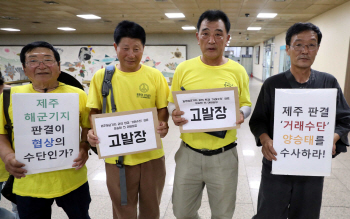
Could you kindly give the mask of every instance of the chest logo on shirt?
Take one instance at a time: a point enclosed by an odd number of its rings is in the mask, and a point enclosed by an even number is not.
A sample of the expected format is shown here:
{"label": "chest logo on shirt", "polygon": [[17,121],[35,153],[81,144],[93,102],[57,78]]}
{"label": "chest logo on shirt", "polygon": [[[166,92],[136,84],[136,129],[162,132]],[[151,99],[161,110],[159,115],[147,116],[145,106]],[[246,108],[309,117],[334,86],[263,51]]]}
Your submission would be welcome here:
{"label": "chest logo on shirt", "polygon": [[139,87],[139,90],[144,93],[148,92],[149,88],[149,87],[146,83],[142,83]]}
{"label": "chest logo on shirt", "polygon": [[224,86],[227,87],[233,87],[233,84],[229,83],[230,82],[225,82]]}

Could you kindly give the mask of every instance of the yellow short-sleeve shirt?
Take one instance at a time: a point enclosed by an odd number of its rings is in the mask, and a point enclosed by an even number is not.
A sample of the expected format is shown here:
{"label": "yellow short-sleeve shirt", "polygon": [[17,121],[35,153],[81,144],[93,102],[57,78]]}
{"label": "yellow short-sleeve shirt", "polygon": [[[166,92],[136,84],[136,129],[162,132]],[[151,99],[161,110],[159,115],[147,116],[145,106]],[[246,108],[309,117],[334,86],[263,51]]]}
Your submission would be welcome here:
{"label": "yellow short-sleeve shirt", "polygon": [[9,176],[9,174],[5,168],[5,166],[4,162],[0,159],[0,182],[3,182],[7,180]]}
{"label": "yellow short-sleeve shirt", "polygon": [[[167,98],[169,94],[169,88],[166,80],[160,71],[149,66],[141,65],[141,68],[135,72],[125,72],[121,71],[116,67],[111,81],[112,85],[115,104],[118,112],[150,108],[155,107],[159,109],[167,107]],[[105,69],[103,68],[96,72],[91,80],[87,104],[87,107],[102,110],[103,99],[101,92]],[[127,165],[135,165],[159,158],[165,155],[163,149],[158,149],[156,150],[124,156],[124,163]],[[115,164],[119,157],[105,158],[105,163]],[[106,113],[111,113],[110,95],[107,98],[107,106]]]}
{"label": "yellow short-sleeve shirt", "polygon": [[[82,185],[87,182],[87,169],[86,166],[78,170],[72,169],[68,169],[42,173],[28,175],[20,179],[15,179],[14,183],[13,192],[18,195],[40,198],[51,198],[60,197],[78,188]],[[89,115],[89,110],[86,106],[87,96],[85,92],[77,88],[67,85],[63,83],[59,83],[59,86],[54,90],[48,93],[79,93],[79,123],[82,128],[90,128],[88,117]],[[32,84],[20,86],[11,88],[11,96],[15,93],[40,93],[33,89]],[[0,107],[0,134],[8,134],[5,128],[6,120],[4,114],[3,107]],[[9,116],[12,122],[13,121],[12,98],[10,98],[9,112]],[[0,103],[3,103],[3,94],[0,95]],[[78,139],[81,136],[77,136]],[[13,145],[15,149],[14,142]]]}
{"label": "yellow short-sleeve shirt", "polygon": [[[243,66],[236,62],[229,59],[227,63],[219,66],[211,66],[204,64],[199,56],[181,63],[176,69],[174,75],[171,88],[171,91],[181,91],[181,87],[187,90],[211,89],[229,87],[238,87],[239,103],[240,107],[245,106],[251,106],[249,90],[249,78]],[[233,142],[237,139],[236,134],[237,134],[236,129],[228,130],[224,139],[213,136],[202,132],[200,133],[181,133],[181,139],[192,147],[199,149],[208,149],[212,150],[220,148]],[[171,92],[168,99],[173,104],[174,100]]]}

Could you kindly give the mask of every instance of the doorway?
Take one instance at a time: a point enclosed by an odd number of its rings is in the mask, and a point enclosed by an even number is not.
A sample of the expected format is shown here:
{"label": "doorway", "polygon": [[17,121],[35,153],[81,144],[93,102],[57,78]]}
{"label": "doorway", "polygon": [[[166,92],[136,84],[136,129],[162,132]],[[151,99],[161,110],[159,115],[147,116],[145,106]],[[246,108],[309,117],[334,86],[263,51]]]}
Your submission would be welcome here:
{"label": "doorway", "polygon": [[274,50],[274,42],[273,44],[274,38],[272,38],[264,42],[263,55],[263,71],[262,80],[264,81],[272,75],[274,64],[273,58]]}

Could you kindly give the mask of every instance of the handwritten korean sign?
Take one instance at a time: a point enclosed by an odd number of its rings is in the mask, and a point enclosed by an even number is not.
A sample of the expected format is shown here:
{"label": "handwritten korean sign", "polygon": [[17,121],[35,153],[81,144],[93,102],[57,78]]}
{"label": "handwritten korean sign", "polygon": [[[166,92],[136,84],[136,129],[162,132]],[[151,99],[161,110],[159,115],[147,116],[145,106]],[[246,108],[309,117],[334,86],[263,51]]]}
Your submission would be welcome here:
{"label": "handwritten korean sign", "polygon": [[178,110],[184,111],[183,117],[188,120],[188,123],[180,127],[180,132],[185,133],[202,132],[227,130],[239,128],[241,125],[236,125],[236,121],[239,120],[240,113],[239,108],[238,90],[237,87],[230,87],[226,88],[210,89],[184,91],[173,91],[174,102]]}
{"label": "handwritten korean sign", "polygon": [[293,175],[322,176],[329,176],[331,172],[331,165],[333,141],[335,126],[336,101],[337,89],[276,89],[275,104],[274,133],[273,145],[278,155],[277,161],[273,161],[272,170],[272,174]]}
{"label": "handwritten korean sign", "polygon": [[129,154],[133,154],[157,149],[161,148],[160,134],[156,133],[156,128],[158,125],[157,108],[149,108],[145,109],[121,112],[92,115],[94,131],[99,138],[100,143],[97,146],[99,158],[106,158]]}
{"label": "handwritten korean sign", "polygon": [[17,93],[12,95],[15,150],[16,159],[20,162],[24,163],[29,175],[31,174],[54,171],[64,169],[72,168],[73,160],[79,155],[79,98],[78,94],[71,93],[61,94],[31,94]]}

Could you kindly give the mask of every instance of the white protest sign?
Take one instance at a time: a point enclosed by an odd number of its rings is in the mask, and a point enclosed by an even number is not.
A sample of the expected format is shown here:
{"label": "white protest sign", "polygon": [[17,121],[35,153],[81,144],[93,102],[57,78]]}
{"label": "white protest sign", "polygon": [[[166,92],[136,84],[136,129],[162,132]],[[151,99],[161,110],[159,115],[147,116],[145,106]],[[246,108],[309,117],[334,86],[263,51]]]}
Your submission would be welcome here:
{"label": "white protest sign", "polygon": [[183,118],[187,119],[188,123],[180,127],[180,132],[183,133],[206,132],[211,131],[218,131],[236,129],[241,126],[236,124],[236,122],[240,117],[238,93],[237,87],[229,87],[225,88],[209,89],[185,91],[173,91],[174,102],[177,109],[184,112]]}
{"label": "white protest sign", "polygon": [[73,160],[78,157],[79,151],[79,96],[75,93],[49,93],[43,94],[17,93],[12,95],[15,153],[16,159],[20,162],[25,164],[24,169],[28,170],[27,174],[32,174],[72,168]]}
{"label": "white protest sign", "polygon": [[277,161],[273,161],[271,174],[292,175],[319,176],[329,176],[331,172],[331,165],[333,141],[335,126],[336,103],[337,89],[276,89],[275,102],[274,133],[273,146],[277,153]]}
{"label": "white protest sign", "polygon": [[157,108],[149,108],[145,109],[121,112],[102,114],[96,114],[92,116],[94,132],[98,137],[100,142],[97,146],[98,154],[100,159],[103,158],[114,157],[122,155],[133,154],[157,149],[161,149],[161,144],[160,135],[155,131],[158,125]]}

